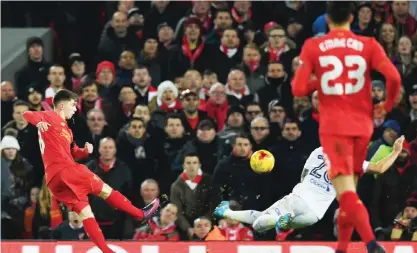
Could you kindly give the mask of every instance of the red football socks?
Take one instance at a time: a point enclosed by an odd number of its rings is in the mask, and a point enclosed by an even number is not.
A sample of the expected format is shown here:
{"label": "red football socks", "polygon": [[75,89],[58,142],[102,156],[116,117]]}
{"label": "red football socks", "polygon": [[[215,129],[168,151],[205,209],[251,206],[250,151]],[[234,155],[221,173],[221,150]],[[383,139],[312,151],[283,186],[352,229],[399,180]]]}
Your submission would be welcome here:
{"label": "red football socks", "polygon": [[104,253],[114,253],[114,251],[110,249],[107,245],[105,241],[105,239],[94,217],[90,218],[88,218],[83,220],[83,225],[86,232],[89,237],[98,248]]}
{"label": "red football socks", "polygon": [[369,215],[365,207],[362,202],[358,196],[356,192],[348,191],[343,193],[340,197],[340,202],[339,200],[340,206],[339,217],[345,215],[346,220],[345,218],[340,221],[345,224],[351,224],[356,230],[359,234],[363,242],[367,244],[375,239],[369,219]]}
{"label": "red football socks", "polygon": [[338,243],[336,249],[337,249],[337,253],[347,252],[348,247],[353,231],[353,225],[349,223],[347,217],[344,212],[341,216],[341,212],[339,209],[339,214],[337,218],[338,234]]}
{"label": "red football socks", "polygon": [[104,200],[106,201],[106,203],[113,207],[113,208],[118,209],[124,212],[125,212],[137,220],[140,220],[144,218],[144,214],[142,210],[137,208],[134,206],[132,204],[126,197],[119,192],[114,190],[112,190],[112,191],[108,198]]}

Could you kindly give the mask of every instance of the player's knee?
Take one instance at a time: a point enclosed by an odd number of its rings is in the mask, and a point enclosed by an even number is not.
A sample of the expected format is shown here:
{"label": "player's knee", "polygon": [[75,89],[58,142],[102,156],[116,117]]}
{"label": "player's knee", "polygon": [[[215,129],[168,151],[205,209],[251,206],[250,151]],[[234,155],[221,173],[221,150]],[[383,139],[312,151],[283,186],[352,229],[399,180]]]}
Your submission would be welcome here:
{"label": "player's knee", "polygon": [[93,212],[92,211],[91,206],[87,203],[89,202],[80,202],[75,205],[74,204],[73,211],[74,211],[80,216],[81,220],[84,220],[89,218],[93,218],[94,216]]}
{"label": "player's knee", "polygon": [[355,181],[354,176],[352,175],[347,175],[339,174],[332,179],[332,183],[338,195],[339,195],[346,191],[351,191],[356,192]]}
{"label": "player's knee", "polygon": [[262,215],[260,216],[256,219],[252,225],[252,228],[257,232],[266,232],[264,231],[268,229],[264,226],[264,222],[262,222],[263,218],[262,219]]}
{"label": "player's knee", "polygon": [[100,197],[104,199],[107,199],[110,195],[112,191],[112,188],[107,184],[103,184],[102,188],[99,194],[97,195]]}

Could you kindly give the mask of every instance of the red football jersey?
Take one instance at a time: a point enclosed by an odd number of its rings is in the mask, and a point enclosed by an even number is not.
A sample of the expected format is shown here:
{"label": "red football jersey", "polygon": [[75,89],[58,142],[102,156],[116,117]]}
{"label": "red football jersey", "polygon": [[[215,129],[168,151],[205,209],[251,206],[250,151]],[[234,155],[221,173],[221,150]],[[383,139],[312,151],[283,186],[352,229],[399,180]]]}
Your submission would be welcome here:
{"label": "red football jersey", "polygon": [[81,149],[74,143],[72,131],[68,126],[67,122],[60,117],[59,114],[53,111],[44,111],[40,112],[27,111],[23,115],[28,122],[36,126],[40,121],[50,123],[50,126],[47,131],[43,132],[38,131],[39,144],[45,168],[45,178],[49,181],[60,169],[66,168],[75,164],[74,157],[80,159],[88,156],[88,150],[85,148]]}
{"label": "red football jersey", "polygon": [[233,241],[250,241],[254,240],[254,237],[252,229],[247,227],[240,223],[238,226],[234,227],[229,227],[225,226],[219,227],[219,228],[221,232],[226,238],[226,240]]}
{"label": "red football jersey", "polygon": [[[347,30],[332,30],[326,36],[308,39],[303,46],[300,58],[300,65],[293,80],[292,89],[294,96],[305,96],[317,89],[319,98],[320,124],[320,133],[354,136],[366,136],[372,134],[374,126],[373,121],[373,113],[372,92],[370,72],[374,69],[382,73],[386,79],[386,95],[385,108],[387,112],[391,110],[400,91],[401,80],[398,72],[387,56],[380,44],[372,37],[359,36]],[[310,81],[312,72],[318,77],[316,81]]]}

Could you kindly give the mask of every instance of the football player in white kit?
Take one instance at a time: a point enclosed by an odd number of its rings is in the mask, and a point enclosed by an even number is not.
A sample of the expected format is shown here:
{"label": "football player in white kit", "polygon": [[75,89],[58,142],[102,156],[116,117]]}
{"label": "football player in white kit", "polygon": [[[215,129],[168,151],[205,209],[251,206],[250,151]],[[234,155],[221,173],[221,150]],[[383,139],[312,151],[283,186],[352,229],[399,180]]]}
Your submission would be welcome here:
{"label": "football player in white kit", "polygon": [[[296,185],[291,193],[276,202],[270,207],[262,212],[254,210],[233,211],[229,207],[229,201],[222,201],[218,207],[214,210],[214,215],[221,218],[226,218],[236,220],[244,223],[251,224],[255,231],[260,232],[264,232],[275,227],[278,234],[279,232],[286,230],[303,228],[318,222],[324,215],[336,196],[336,192],[328,177],[325,162],[325,156],[321,146],[312,152],[306,162],[301,177],[301,182]],[[402,150],[404,136],[400,136],[394,143],[392,152],[386,157],[377,163],[373,164],[366,161],[363,164],[364,171],[368,173],[383,173],[392,165]]]}

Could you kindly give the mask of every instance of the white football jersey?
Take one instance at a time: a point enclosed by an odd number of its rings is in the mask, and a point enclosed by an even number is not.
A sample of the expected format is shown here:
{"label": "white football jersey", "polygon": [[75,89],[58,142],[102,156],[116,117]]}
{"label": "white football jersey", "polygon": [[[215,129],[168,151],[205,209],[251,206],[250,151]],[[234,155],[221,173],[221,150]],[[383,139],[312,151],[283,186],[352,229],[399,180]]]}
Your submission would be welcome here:
{"label": "white football jersey", "polygon": [[[304,168],[302,177],[302,181],[295,186],[292,192],[297,195],[303,199],[315,213],[320,220],[323,217],[328,208],[336,197],[336,192],[328,176],[327,170],[325,167],[325,156],[322,147],[319,147],[312,152],[306,162]],[[369,162],[364,161],[363,166],[364,172],[368,168]]]}

